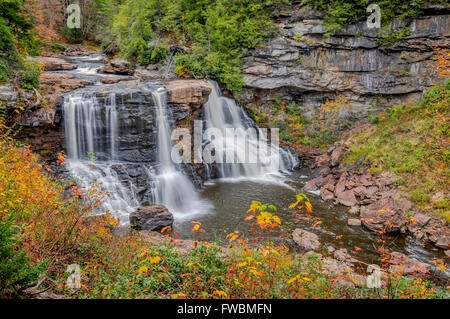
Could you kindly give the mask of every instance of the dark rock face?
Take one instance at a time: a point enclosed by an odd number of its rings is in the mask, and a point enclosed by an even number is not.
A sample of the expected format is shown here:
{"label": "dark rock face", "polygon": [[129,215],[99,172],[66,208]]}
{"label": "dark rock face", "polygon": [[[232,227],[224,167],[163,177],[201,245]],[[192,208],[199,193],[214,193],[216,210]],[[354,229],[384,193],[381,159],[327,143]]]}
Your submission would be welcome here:
{"label": "dark rock face", "polygon": [[351,119],[361,119],[366,117],[368,112],[390,106],[417,100],[428,85],[442,80],[433,75],[427,65],[433,56],[433,46],[443,47],[447,44],[450,31],[450,16],[447,8],[437,8],[425,11],[425,16],[410,22],[395,19],[391,25],[391,33],[400,31],[404,26],[410,31],[410,35],[392,45],[383,45],[378,41],[384,34],[376,29],[368,29],[365,21],[344,28],[331,37],[323,36],[327,33],[323,26],[323,14],[315,12],[308,7],[300,4],[290,7],[290,11],[279,15],[277,25],[280,31],[278,36],[267,41],[265,45],[249,52],[245,59],[243,77],[246,88],[237,98],[245,103],[268,104],[276,96],[280,96],[288,102],[293,101],[299,103],[306,114],[314,114],[316,109],[328,99],[333,99],[338,95],[344,95],[350,102],[350,108],[340,116]]}
{"label": "dark rock face", "polygon": [[172,226],[174,219],[172,213],[170,213],[166,207],[162,205],[152,205],[138,208],[135,212],[131,213],[129,217],[130,219],[130,224],[133,229],[139,230],[143,230],[158,231],[168,226]]}

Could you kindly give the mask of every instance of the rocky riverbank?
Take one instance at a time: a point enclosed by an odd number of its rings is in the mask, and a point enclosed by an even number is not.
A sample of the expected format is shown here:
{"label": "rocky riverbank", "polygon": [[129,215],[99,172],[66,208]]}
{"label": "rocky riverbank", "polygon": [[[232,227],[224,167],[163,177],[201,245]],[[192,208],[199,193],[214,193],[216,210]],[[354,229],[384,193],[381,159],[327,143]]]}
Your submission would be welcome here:
{"label": "rocky riverbank", "polygon": [[412,236],[417,239],[430,243],[445,250],[447,257],[450,253],[450,228],[448,222],[443,218],[419,209],[414,203],[409,200],[409,196],[401,192],[395,184],[397,177],[387,171],[380,174],[373,174],[369,172],[370,163],[365,163],[365,155],[352,164],[345,164],[342,160],[350,144],[350,140],[343,140],[334,144],[326,153],[316,156],[314,161],[310,162],[311,166],[315,168],[315,177],[307,182],[305,189],[311,192],[317,192],[323,200],[329,201],[349,207],[349,212],[356,216],[348,219],[348,224],[356,227],[361,225],[375,232],[382,233],[399,233]]}

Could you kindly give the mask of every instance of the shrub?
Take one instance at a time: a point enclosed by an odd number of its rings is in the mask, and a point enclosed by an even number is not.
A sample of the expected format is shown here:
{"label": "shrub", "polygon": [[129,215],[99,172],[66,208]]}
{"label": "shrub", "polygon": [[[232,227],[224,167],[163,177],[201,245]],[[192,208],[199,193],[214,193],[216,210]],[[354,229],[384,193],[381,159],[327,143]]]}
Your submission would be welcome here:
{"label": "shrub", "polygon": [[23,88],[27,90],[30,90],[39,86],[39,77],[41,73],[41,68],[39,64],[31,62],[24,62],[23,65],[23,69],[19,71],[20,80]]}
{"label": "shrub", "polygon": [[25,287],[36,280],[40,274],[45,270],[45,262],[35,265],[31,265],[30,260],[26,255],[26,251],[22,248],[18,247],[20,246],[18,227],[14,222],[12,217],[2,216],[0,219],[0,297],[5,297],[18,294]]}

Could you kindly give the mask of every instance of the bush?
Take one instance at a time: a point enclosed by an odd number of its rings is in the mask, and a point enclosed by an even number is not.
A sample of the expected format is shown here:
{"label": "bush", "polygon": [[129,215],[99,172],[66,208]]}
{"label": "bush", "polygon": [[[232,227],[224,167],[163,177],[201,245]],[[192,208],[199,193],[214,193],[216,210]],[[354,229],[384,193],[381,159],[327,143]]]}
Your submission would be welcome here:
{"label": "bush", "polygon": [[63,25],[65,26],[62,29],[62,33],[65,39],[70,43],[74,43],[79,44],[77,43],[82,43],[85,37],[85,36],[82,31],[81,28],[68,28],[67,25]]}
{"label": "bush", "polygon": [[19,70],[19,74],[21,82],[23,88],[27,90],[30,90],[39,86],[39,77],[41,73],[41,69],[40,65],[32,62],[24,62],[23,65],[23,70]]}
{"label": "bush", "polygon": [[14,224],[12,217],[1,216],[0,221],[0,297],[6,297],[14,294],[18,294],[22,288],[35,281],[38,277],[45,269],[46,263],[42,263],[32,266],[30,263],[30,259],[26,256],[26,252],[23,248],[18,248],[19,244],[18,235],[18,226]]}

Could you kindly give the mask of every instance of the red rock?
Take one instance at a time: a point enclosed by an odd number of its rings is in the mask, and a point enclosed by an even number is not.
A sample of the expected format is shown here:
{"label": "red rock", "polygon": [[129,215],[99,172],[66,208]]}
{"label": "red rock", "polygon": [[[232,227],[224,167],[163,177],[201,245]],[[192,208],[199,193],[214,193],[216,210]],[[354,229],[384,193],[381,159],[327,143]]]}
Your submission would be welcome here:
{"label": "red rock", "polygon": [[443,249],[450,249],[450,237],[445,235],[443,235],[439,237],[435,243],[436,246]]}
{"label": "red rock", "polygon": [[398,208],[398,204],[391,198],[385,198],[377,201],[367,206],[361,206],[361,219],[364,225],[373,231],[378,231],[395,232],[400,231],[401,228],[406,225],[407,220],[406,215],[402,210]]}
{"label": "red rock", "polygon": [[405,255],[398,252],[391,253],[391,258],[390,262],[393,264],[390,268],[390,271],[394,272],[398,272],[405,275],[408,274],[419,273],[424,274],[430,271],[431,265],[424,263],[422,263],[417,260],[413,258],[409,258]]}
{"label": "red rock", "polygon": [[339,146],[335,148],[331,154],[330,159],[330,166],[336,166],[338,165],[341,158],[343,154],[344,148],[343,146]]}
{"label": "red rock", "polygon": [[349,220],[348,218],[348,225],[351,226],[361,226],[361,220],[359,219],[350,218]]}
{"label": "red rock", "polygon": [[349,191],[346,191],[339,193],[337,197],[339,202],[343,205],[347,206],[351,206],[349,207],[356,205],[358,201],[357,200],[352,190],[347,190]]}
{"label": "red rock", "polygon": [[374,196],[377,192],[378,191],[378,187],[376,186],[369,186],[371,187],[366,187],[364,192],[364,196],[368,198],[370,198]]}
{"label": "red rock", "polygon": [[297,246],[303,250],[309,251],[313,250],[317,250],[320,246],[319,237],[315,234],[298,228],[297,227],[292,234],[294,242],[298,245]]}
{"label": "red rock", "polygon": [[315,163],[316,167],[327,166],[328,166],[330,161],[330,157],[326,154],[322,154],[322,155],[316,157],[315,159]]}
{"label": "red rock", "polygon": [[329,191],[325,186],[320,189],[320,194],[323,200],[330,200],[334,199],[334,194],[330,191]]}
{"label": "red rock", "polygon": [[101,76],[100,81],[105,84],[110,84],[117,83],[121,81],[121,78],[117,77],[105,76],[106,77],[102,77]]}

